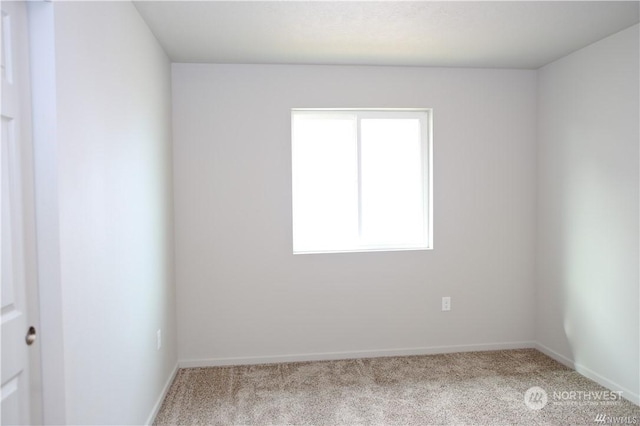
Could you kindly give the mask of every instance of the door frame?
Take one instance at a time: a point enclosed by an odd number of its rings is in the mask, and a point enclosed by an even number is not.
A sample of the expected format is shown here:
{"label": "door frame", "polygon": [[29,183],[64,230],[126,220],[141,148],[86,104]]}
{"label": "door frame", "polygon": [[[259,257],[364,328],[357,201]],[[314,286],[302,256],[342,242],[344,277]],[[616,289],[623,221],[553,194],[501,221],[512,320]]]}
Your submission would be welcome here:
{"label": "door frame", "polygon": [[57,178],[58,172],[57,139],[55,41],[54,2],[41,0],[26,2],[29,23],[32,105],[35,206],[35,216],[40,327],[39,338],[41,351],[42,417],[44,424],[66,424],[66,398],[62,285],[60,263],[60,239]]}

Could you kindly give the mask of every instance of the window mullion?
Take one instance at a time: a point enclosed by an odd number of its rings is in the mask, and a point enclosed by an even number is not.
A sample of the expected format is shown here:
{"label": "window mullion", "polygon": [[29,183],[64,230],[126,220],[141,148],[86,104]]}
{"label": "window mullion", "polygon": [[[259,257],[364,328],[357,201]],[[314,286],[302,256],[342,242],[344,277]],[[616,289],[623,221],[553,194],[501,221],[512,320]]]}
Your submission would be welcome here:
{"label": "window mullion", "polygon": [[423,210],[422,214],[423,230],[423,237],[426,242],[431,231],[428,223],[429,199],[426,193],[430,180],[427,176],[429,171],[428,165],[429,157],[428,159],[429,154],[427,148],[425,133],[429,130],[426,126],[425,120],[421,118],[420,121],[420,148],[422,189],[421,193]]}
{"label": "window mullion", "polygon": [[359,245],[362,240],[362,172],[361,143],[361,119],[358,114],[356,117],[356,132],[357,168],[357,184],[358,206],[358,231]]}

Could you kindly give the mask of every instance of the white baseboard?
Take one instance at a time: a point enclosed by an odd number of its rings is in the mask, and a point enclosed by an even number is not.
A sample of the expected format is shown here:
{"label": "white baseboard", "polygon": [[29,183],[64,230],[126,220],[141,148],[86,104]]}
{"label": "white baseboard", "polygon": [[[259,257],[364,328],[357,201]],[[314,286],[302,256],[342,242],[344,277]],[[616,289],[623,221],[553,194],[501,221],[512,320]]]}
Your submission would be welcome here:
{"label": "white baseboard", "polygon": [[535,343],[535,348],[546,355],[574,370],[584,376],[613,391],[622,391],[622,397],[637,405],[640,405],[640,395],[635,393],[624,387],[612,381],[590,369],[561,354],[538,342]]}
{"label": "white baseboard", "polygon": [[174,380],[176,375],[179,368],[178,364],[176,364],[172,372],[166,382],[157,400],[152,409],[152,410],[145,423],[145,425],[152,425],[157,415],[168,392],[170,387]]}
{"label": "white baseboard", "polygon": [[246,365],[281,363],[311,361],[335,360],[399,356],[422,355],[463,352],[501,350],[535,348],[535,342],[523,341],[525,342],[513,342],[467,345],[440,346],[413,348],[376,350],[301,354],[255,357],[240,357],[197,359],[185,359],[179,361],[179,368],[189,368],[219,366]]}

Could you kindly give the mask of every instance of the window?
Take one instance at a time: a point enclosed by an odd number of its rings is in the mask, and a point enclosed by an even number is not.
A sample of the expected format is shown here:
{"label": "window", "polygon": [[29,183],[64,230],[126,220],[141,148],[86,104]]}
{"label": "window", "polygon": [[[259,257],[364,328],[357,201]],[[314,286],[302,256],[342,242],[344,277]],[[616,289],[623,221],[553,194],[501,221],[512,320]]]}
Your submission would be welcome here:
{"label": "window", "polygon": [[300,253],[430,249],[431,245],[431,143],[431,110],[383,110],[293,109],[292,114],[292,178],[293,212],[293,252]]}

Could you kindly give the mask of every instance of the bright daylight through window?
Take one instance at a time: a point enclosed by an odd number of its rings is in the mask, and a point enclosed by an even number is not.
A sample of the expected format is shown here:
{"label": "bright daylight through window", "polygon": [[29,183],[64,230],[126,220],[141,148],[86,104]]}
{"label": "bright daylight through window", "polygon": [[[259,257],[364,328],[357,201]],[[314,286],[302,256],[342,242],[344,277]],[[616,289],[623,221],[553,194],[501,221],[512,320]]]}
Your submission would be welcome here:
{"label": "bright daylight through window", "polygon": [[429,249],[432,245],[431,216],[431,110],[375,110],[293,109],[292,117],[293,252],[301,253]]}

